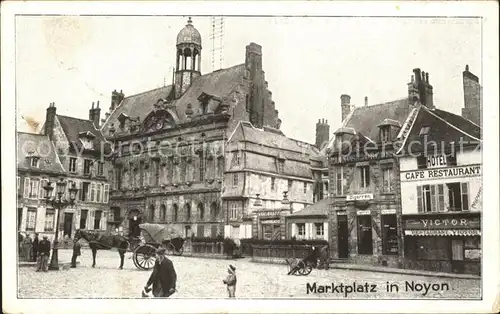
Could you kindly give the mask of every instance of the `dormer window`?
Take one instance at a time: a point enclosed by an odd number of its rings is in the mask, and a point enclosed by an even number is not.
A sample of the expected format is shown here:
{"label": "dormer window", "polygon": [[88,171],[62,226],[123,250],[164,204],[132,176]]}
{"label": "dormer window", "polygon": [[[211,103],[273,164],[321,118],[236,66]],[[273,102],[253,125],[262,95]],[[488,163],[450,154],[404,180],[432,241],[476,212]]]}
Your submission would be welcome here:
{"label": "dormer window", "polygon": [[96,137],[92,132],[88,131],[86,132],[80,132],[79,134],[79,138],[82,143],[83,147],[86,149],[93,149],[93,144],[92,140]]}
{"label": "dormer window", "polygon": [[30,161],[31,167],[37,168],[39,167],[39,163],[40,159],[39,157],[32,157],[29,159],[31,159]]}
{"label": "dormer window", "polygon": [[388,126],[384,126],[380,127],[380,138],[381,142],[389,142],[391,140],[390,133],[390,126],[386,125]]}

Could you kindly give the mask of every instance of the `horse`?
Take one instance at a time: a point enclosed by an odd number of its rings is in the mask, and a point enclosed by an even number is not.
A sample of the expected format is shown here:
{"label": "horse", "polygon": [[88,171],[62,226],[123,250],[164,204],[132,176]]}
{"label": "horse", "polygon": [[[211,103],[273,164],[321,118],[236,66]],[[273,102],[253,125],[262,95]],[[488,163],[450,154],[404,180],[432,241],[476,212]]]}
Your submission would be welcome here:
{"label": "horse", "polygon": [[96,254],[98,249],[106,249],[117,248],[120,258],[120,264],[119,269],[123,269],[124,260],[125,252],[130,248],[130,243],[126,237],[119,235],[114,235],[104,234],[103,232],[95,231],[88,230],[78,229],[75,234],[74,238],[76,242],[77,241],[82,238],[88,242],[90,247],[92,251],[93,258],[93,262],[92,267],[94,268],[96,264]]}

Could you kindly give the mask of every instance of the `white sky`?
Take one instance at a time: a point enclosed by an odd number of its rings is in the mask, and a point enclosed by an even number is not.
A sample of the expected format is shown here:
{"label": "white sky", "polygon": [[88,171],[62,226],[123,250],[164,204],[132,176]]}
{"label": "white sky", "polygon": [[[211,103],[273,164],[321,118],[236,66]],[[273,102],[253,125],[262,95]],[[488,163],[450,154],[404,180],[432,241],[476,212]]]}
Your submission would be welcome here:
{"label": "white sky", "polygon": [[[379,18],[225,17],[224,68],[244,62],[246,44],[255,42],[263,46],[263,67],[278,110],[283,121],[282,130],[290,137],[314,143],[315,125],[319,118],[328,118],[332,133],[340,124],[340,95],[344,93],[351,95],[351,103],[362,106],[366,95],[371,105],[405,97],[412,69],[418,67],[430,74],[430,81],[434,88],[434,102],[437,107],[459,114],[463,105],[462,72],[468,63],[472,72],[481,79],[481,25],[479,19]],[[186,25],[187,17],[18,17],[16,25],[17,80],[16,84],[18,119],[18,131],[31,131],[20,116],[31,117],[43,123],[49,102],[55,102],[59,114],[87,118],[92,101],[101,101],[101,118],[109,107],[112,89],[122,90],[127,96],[162,86],[165,78],[170,85],[175,57],[175,44],[177,33]],[[192,16],[193,24],[200,31],[203,40],[202,61],[202,73],[211,72],[210,18]]]}

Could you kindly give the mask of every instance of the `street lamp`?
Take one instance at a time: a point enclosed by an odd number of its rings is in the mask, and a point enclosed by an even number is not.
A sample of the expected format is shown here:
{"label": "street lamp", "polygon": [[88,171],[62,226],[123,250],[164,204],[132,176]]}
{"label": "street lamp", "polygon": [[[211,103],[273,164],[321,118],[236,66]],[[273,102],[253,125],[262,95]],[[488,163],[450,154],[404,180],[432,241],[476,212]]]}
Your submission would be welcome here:
{"label": "street lamp", "polygon": [[293,211],[292,207],[292,203],[288,200],[288,196],[287,195],[288,191],[284,191],[283,193],[283,197],[282,204],[286,206],[287,205],[289,205],[290,213],[294,212]]}
{"label": "street lamp", "polygon": [[59,270],[58,259],[58,244],[59,222],[59,218],[62,210],[67,207],[74,204],[78,190],[74,181],[69,189],[70,199],[68,200],[62,198],[64,194],[67,183],[61,178],[56,184],[56,195],[53,199],[51,197],[54,187],[52,186],[50,181],[43,187],[45,191],[45,197],[46,203],[50,205],[57,210],[56,223],[56,228],[55,235],[53,243],[53,247],[51,261],[49,266],[49,270]]}

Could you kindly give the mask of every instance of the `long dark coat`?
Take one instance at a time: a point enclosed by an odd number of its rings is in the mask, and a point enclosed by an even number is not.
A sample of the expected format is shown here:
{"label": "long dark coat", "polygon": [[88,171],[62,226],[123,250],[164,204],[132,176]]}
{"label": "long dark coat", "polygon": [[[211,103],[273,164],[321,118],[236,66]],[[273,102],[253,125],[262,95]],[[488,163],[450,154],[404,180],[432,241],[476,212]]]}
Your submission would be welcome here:
{"label": "long dark coat", "polygon": [[156,260],[152,273],[146,285],[149,286],[153,283],[153,295],[156,297],[168,297],[173,293],[169,293],[169,289],[175,289],[177,277],[172,261],[165,257],[161,264],[160,264],[159,260]]}

